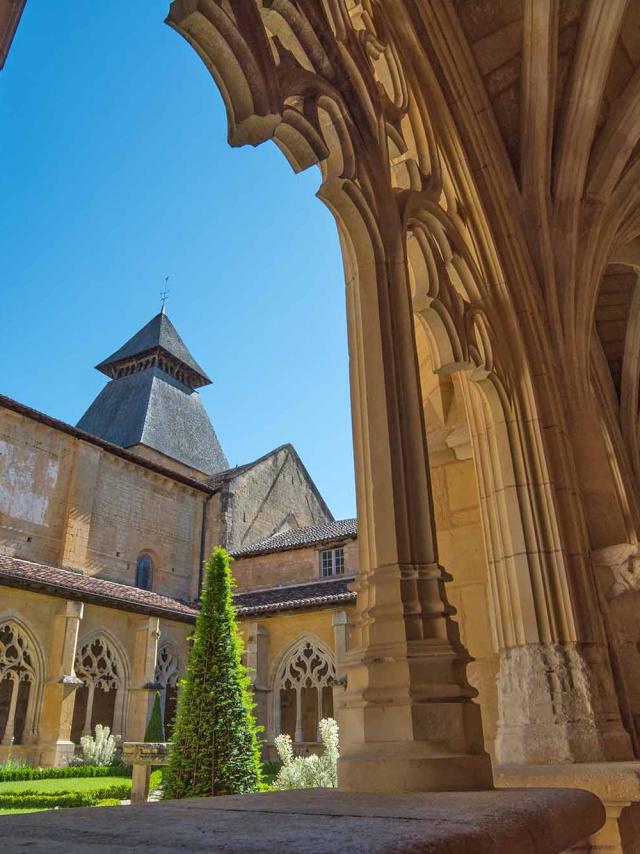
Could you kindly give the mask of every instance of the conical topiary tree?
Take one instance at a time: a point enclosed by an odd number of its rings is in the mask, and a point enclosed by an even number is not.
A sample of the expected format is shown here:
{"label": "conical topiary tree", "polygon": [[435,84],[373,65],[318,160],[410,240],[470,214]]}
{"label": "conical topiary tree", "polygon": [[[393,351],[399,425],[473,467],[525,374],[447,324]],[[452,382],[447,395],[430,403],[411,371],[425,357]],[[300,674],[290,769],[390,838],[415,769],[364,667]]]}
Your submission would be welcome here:
{"label": "conical topiary tree", "polygon": [[150,743],[165,742],[165,737],[164,726],[161,707],[161,701],[160,692],[156,690],[150,717],[145,732],[144,741]]}
{"label": "conical topiary tree", "polygon": [[179,798],[230,794],[257,791],[261,781],[261,767],[257,734],[247,672],[241,661],[242,643],[237,627],[232,598],[232,580],[229,555],[223,548],[217,547],[205,565],[206,574],[187,672],[180,692],[168,767],[164,779],[164,798]]}

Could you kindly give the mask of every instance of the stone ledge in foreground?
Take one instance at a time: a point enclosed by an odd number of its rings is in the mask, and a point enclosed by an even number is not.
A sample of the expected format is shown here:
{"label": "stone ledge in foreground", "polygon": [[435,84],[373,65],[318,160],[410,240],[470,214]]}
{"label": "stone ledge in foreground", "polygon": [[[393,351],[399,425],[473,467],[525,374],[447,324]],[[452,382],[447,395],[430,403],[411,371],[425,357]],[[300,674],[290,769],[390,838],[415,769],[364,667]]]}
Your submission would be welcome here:
{"label": "stone ledge in foreground", "polygon": [[329,789],[317,789],[165,802],[135,806],[69,809],[0,818],[0,843],[3,854],[64,852],[100,854],[111,852],[223,852],[227,854],[261,854],[266,851],[281,854],[365,854],[405,854],[557,854],[596,832],[606,820],[603,805],[592,793],[577,789],[512,789],[478,792],[442,793],[415,793],[392,795],[345,793]]}

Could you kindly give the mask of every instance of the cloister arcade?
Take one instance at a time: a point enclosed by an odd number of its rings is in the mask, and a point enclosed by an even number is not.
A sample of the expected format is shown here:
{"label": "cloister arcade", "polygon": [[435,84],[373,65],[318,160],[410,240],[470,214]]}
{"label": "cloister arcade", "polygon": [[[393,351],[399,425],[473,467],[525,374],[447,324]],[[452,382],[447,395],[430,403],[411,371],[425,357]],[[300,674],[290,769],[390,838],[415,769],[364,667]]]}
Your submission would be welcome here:
{"label": "cloister arcade", "polygon": [[[627,543],[634,549],[638,500],[632,461],[637,419],[635,360],[628,356],[621,402],[614,392],[617,348],[605,366],[595,307],[608,263],[634,263],[638,198],[632,182],[638,165],[631,155],[639,130],[630,118],[638,73],[610,83],[608,65],[635,14],[633,4],[615,3],[609,14],[595,1],[572,17],[552,4],[526,4],[518,23],[520,124],[507,126],[473,63],[479,21],[451,4],[389,4],[371,1],[249,2],[236,6],[175,0],[167,21],[197,49],[220,88],[227,110],[231,145],[275,141],[296,171],[317,163],[323,176],[318,196],[334,212],[343,251],[347,296],[361,561],[357,613],[346,658],[347,688],[337,705],[344,735],[341,780],[347,790],[363,772],[388,786],[420,776],[419,788],[489,786],[490,776],[472,690],[464,675],[468,654],[460,644],[435,546],[421,387],[433,387],[417,370],[416,322],[427,336],[430,368],[462,400],[471,445],[486,548],[492,642],[499,661],[495,757],[503,763],[602,761],[634,756],[636,710],[627,687],[638,662],[615,627],[617,609],[601,592],[618,565],[602,549]],[[551,74],[556,33],[572,24],[573,52],[557,81]],[[484,4],[488,33],[503,33],[501,4]],[[598,115],[603,99],[613,104],[608,121]],[[433,744],[427,734],[432,728],[451,734]],[[553,112],[565,103],[566,122]],[[626,352],[633,354],[632,326]],[[603,61],[588,64],[595,51]]]}

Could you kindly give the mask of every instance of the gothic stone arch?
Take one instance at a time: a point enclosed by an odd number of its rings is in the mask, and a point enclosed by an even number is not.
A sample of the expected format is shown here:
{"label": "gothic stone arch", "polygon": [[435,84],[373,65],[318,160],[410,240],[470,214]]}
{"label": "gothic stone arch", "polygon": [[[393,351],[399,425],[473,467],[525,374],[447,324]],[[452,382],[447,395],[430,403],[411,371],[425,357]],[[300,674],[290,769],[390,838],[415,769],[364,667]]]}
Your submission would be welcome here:
{"label": "gothic stone arch", "polygon": [[24,623],[15,617],[5,617],[0,619],[0,741],[1,745],[28,744],[37,740],[37,723],[40,706],[44,673],[44,661],[40,647],[33,634]]}
{"label": "gothic stone arch", "polygon": [[78,744],[82,735],[92,735],[97,723],[109,726],[114,735],[124,735],[126,731],[126,699],[129,680],[126,656],[116,639],[104,630],[92,633],[79,642],[75,663],[75,675],[83,682],[83,686],[76,690],[71,739]]}
{"label": "gothic stone arch", "polygon": [[288,733],[296,744],[318,742],[318,724],[321,718],[333,716],[333,684],[336,674],[334,655],[318,638],[305,633],[289,645],[280,658],[273,681],[273,708],[274,730],[276,735],[282,732]]}

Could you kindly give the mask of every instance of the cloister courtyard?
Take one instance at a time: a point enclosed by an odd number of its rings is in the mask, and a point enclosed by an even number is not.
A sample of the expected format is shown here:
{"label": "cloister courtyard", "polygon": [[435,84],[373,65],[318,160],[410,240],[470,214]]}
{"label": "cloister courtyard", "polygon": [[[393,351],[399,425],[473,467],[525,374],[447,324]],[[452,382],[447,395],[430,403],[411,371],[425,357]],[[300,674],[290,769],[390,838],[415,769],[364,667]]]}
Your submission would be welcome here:
{"label": "cloister courtyard", "polygon": [[[0,816],[0,831],[6,851],[459,852],[534,854],[640,851],[640,132],[640,2],[636,0],[172,0],[159,16],[204,65],[213,97],[222,97],[230,147],[274,145],[294,172],[318,176],[317,196],[334,220],[342,261],[346,318],[344,372],[321,342],[341,323],[319,319],[330,287],[294,321],[296,292],[283,299],[278,269],[253,291],[251,281],[269,257],[219,242],[202,288],[170,298],[166,276],[159,311],[123,305],[107,339],[101,315],[59,336],[45,329],[27,346],[8,323],[7,383],[57,358],[56,336],[73,352],[93,337],[108,348],[95,355],[99,377],[74,424],[8,395],[0,397],[0,800],[34,810],[18,777],[33,775],[33,802],[64,777],[67,797],[36,812]],[[317,445],[338,438],[327,395],[348,378],[357,512],[333,514],[326,496],[331,476],[351,481],[348,465],[315,455]],[[280,220],[265,213],[258,227],[296,256],[295,287],[311,290],[322,253],[312,256],[320,226],[309,227],[306,248],[297,246],[306,214]],[[0,0],[0,86],[20,54],[22,33],[39,0]],[[186,235],[179,215],[168,221],[153,252],[178,243],[185,265],[211,235],[208,211],[199,207]],[[255,404],[251,410],[206,402],[211,374],[225,365]],[[236,367],[259,337],[256,371],[280,348],[286,360],[260,384]],[[6,303],[39,251],[12,253]],[[173,315],[188,304],[208,331],[195,345]],[[315,367],[300,380],[300,355],[287,335],[301,325]],[[254,186],[216,227],[259,208],[257,172]],[[136,208],[134,187],[103,224],[106,235]],[[101,768],[108,785],[72,783],[74,767]],[[264,434],[260,452],[229,447],[242,430]],[[87,278],[75,293],[107,304],[110,289]],[[62,391],[90,366],[72,359],[59,372]],[[34,188],[27,169],[13,186],[15,210]],[[312,398],[308,430],[296,429],[295,403]],[[116,736],[108,762],[94,743],[101,727]],[[226,287],[217,286],[217,259],[235,256]],[[190,169],[184,139],[170,151],[177,171]],[[98,164],[81,183],[108,197]],[[272,442],[268,426],[283,413],[287,434]],[[93,62],[120,55],[106,35]],[[27,97],[26,72],[6,90]],[[28,247],[32,216],[17,233]],[[157,203],[141,234],[163,213]],[[224,306],[245,292],[233,316]]]}

